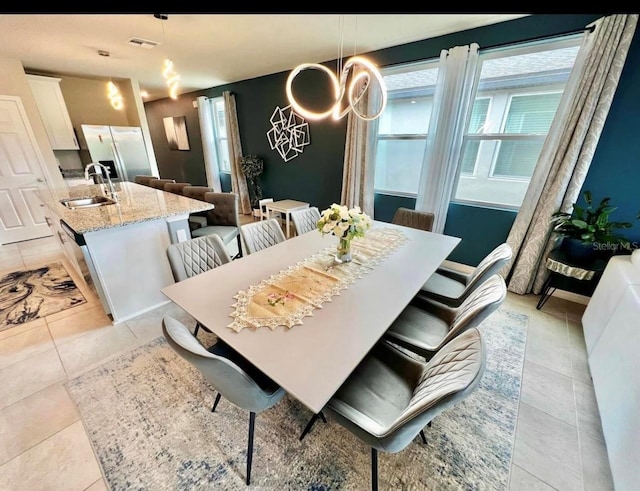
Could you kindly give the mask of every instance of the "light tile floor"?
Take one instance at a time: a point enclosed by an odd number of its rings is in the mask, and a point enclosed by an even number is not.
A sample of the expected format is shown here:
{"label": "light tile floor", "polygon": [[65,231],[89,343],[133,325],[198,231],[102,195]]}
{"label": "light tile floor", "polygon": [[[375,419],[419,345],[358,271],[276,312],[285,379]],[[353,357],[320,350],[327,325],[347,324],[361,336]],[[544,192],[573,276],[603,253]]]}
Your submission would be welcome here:
{"label": "light tile floor", "polygon": [[[0,247],[0,274],[57,260],[62,260],[87,300],[85,304],[0,332],[0,491],[42,490],[95,491],[107,488],[78,412],[64,385],[66,381],[154,338],[161,335],[161,317],[170,314],[193,326],[193,320],[176,305],[170,304],[114,327],[103,311],[97,298],[84,288],[51,237]],[[521,296],[509,293],[504,308],[529,315],[529,322],[521,394],[509,490],[614,490],[595,397],[590,378],[580,320],[584,305],[553,297],[540,312],[534,308],[539,297],[531,295]]]}

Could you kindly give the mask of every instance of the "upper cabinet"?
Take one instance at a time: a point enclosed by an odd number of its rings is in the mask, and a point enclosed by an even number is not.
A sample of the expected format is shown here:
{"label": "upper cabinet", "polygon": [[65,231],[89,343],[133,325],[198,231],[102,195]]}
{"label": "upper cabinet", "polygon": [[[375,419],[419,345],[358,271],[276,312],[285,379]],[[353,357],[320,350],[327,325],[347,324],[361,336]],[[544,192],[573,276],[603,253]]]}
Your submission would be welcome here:
{"label": "upper cabinet", "polygon": [[56,78],[33,75],[27,75],[29,83],[40,113],[50,142],[53,150],[78,150],[79,147],[60,87],[60,79]]}

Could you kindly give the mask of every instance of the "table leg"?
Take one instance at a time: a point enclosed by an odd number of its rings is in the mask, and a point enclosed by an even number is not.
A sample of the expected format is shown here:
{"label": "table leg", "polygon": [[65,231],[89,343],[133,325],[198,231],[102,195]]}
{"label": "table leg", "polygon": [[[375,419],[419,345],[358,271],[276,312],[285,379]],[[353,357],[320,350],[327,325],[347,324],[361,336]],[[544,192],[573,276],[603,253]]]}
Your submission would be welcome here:
{"label": "table leg", "polygon": [[288,211],[286,214],[286,232],[287,238],[290,238],[290,214]]}

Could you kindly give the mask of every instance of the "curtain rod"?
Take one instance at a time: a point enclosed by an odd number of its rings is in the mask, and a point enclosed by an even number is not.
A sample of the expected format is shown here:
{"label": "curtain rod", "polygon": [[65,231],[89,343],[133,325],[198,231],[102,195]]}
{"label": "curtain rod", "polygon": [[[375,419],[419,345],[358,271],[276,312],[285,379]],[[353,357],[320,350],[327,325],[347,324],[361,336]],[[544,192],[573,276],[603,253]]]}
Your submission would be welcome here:
{"label": "curtain rod", "polygon": [[537,41],[576,34],[589,32],[590,33],[594,32],[595,28],[596,28],[595,24],[590,24],[584,28],[541,36],[529,38],[515,42],[511,43],[490,45],[488,46],[481,46],[479,50],[483,50],[496,48],[509,46],[514,44],[518,44],[530,42]]}

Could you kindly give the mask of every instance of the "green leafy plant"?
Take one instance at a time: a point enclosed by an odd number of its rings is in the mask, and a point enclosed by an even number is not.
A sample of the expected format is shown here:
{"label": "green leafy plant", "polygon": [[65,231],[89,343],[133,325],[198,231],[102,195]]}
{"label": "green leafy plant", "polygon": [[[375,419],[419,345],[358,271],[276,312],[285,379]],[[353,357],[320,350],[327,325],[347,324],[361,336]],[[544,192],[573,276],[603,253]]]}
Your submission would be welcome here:
{"label": "green leafy plant", "polygon": [[[584,191],[585,208],[574,203],[572,213],[558,211],[552,215],[553,230],[561,236],[576,239],[586,244],[600,243],[621,244],[628,242],[625,238],[616,233],[617,230],[631,228],[633,224],[629,222],[609,221],[610,215],[618,208],[609,205],[611,198],[607,197],[602,199],[597,206],[594,207],[591,191]],[[635,218],[640,218],[640,214]]]}

